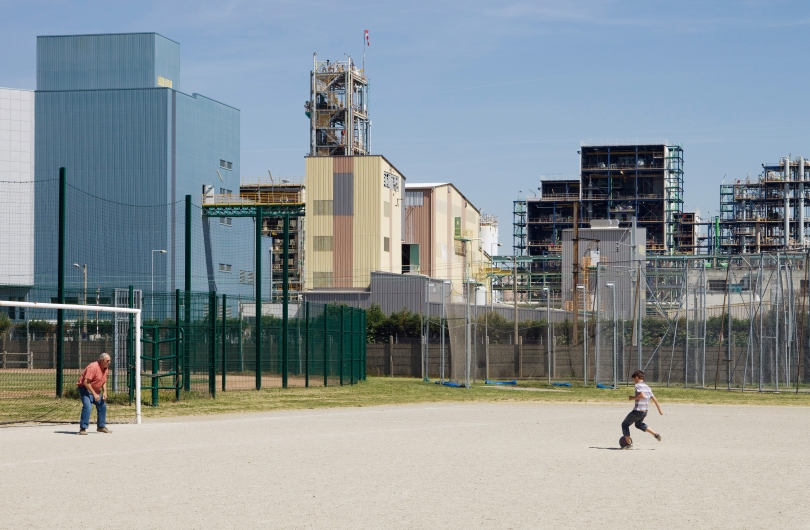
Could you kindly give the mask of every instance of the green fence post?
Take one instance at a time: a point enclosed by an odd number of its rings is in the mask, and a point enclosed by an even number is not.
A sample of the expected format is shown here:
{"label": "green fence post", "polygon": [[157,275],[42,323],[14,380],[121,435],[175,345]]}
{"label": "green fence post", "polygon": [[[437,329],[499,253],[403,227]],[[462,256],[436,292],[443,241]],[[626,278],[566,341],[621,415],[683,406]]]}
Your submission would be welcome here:
{"label": "green fence post", "polygon": [[256,206],[255,232],[255,269],[254,273],[255,285],[255,360],[255,389],[260,391],[262,380],[262,305],[261,301],[262,297],[262,283],[261,279],[262,267],[262,249],[261,245],[262,227],[262,206]]}
{"label": "green fence post", "polygon": [[[58,303],[65,304],[65,261],[66,239],[66,168],[62,167],[59,170],[58,242]],[[63,397],[64,372],[64,310],[58,308],[57,313],[57,318],[56,373],[56,397]]]}
{"label": "green fence post", "polygon": [[227,311],[227,295],[223,293],[222,300],[222,323],[221,332],[222,330],[221,355],[222,379],[221,386],[222,392],[226,391],[226,351],[227,329],[226,325]]}
{"label": "green fence post", "polygon": [[367,312],[363,309],[362,318],[362,330],[361,334],[362,354],[362,363],[361,372],[362,380],[365,381],[366,379],[367,367],[366,363],[367,359],[367,321],[366,323],[367,316]]}
{"label": "green fence post", "polygon": [[181,356],[183,353],[183,345],[181,339],[182,331],[180,306],[181,308],[181,293],[180,289],[176,289],[175,294],[175,339],[173,347],[174,355],[174,377],[175,399],[179,401],[182,380],[181,373]]}
{"label": "green fence post", "polygon": [[282,310],[282,385],[285,390],[288,386],[288,355],[289,327],[289,230],[290,218],[289,214],[284,214],[283,221],[283,245],[282,260],[283,282],[282,286],[283,296],[282,301],[283,305]]}
{"label": "green fence post", "polygon": [[309,352],[310,342],[309,338],[310,330],[310,319],[309,302],[305,302],[305,330],[304,335],[305,345],[304,349],[305,357],[304,361],[305,375],[305,387],[308,388],[309,386]]}
{"label": "green fence post", "polygon": [[[129,390],[129,404],[131,405],[134,400],[135,392],[134,386],[135,384],[135,373],[134,368],[135,364],[134,354],[135,356],[134,331],[134,315],[131,313],[128,314],[127,362],[129,378],[128,384]],[[134,308],[134,291],[133,286],[130,285],[128,289],[128,308]]]}
{"label": "green fence post", "polygon": [[339,353],[339,380],[340,386],[344,386],[344,350],[345,328],[345,305],[340,305],[340,312]]}
{"label": "green fence post", "polygon": [[184,354],[183,364],[184,374],[183,379],[185,391],[190,391],[191,357],[191,342],[190,338],[191,330],[192,257],[191,255],[192,245],[192,204],[191,195],[186,195],[185,228],[185,261],[184,265],[185,271],[184,275],[185,301],[184,313],[185,321],[183,348]]}
{"label": "green fence post", "polygon": [[323,347],[324,369],[324,387],[328,386],[329,364],[328,358],[329,354],[328,343],[328,339],[329,335],[328,330],[328,305],[323,305],[324,326]]}
{"label": "green fence post", "polygon": [[216,292],[209,292],[209,312],[208,319],[210,324],[209,337],[209,385],[209,392],[211,396],[215,398],[216,394],[215,374],[216,346],[217,303],[218,301]]}
{"label": "green fence post", "polygon": [[153,338],[152,351],[152,406],[157,408],[159,404],[158,387],[159,378],[157,376],[159,372],[159,357],[160,353],[159,349],[160,345],[159,338],[159,326],[153,326],[153,331],[152,338]]}
{"label": "green fence post", "polygon": [[238,353],[239,359],[238,363],[239,373],[244,372],[244,362],[243,339],[243,326],[241,310],[242,307],[241,302],[241,294],[238,300],[237,306],[238,324]]}
{"label": "green fence post", "polygon": [[350,385],[354,385],[355,380],[355,368],[356,370],[355,361],[355,344],[356,340],[355,333],[355,308],[350,308],[350,345],[351,343],[350,352]]}

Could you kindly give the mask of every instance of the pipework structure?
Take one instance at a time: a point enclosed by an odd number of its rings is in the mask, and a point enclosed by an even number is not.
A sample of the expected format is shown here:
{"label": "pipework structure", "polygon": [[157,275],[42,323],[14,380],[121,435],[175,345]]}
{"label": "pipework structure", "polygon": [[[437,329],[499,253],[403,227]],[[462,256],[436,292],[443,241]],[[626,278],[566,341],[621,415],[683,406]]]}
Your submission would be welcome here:
{"label": "pipework structure", "polygon": [[311,87],[310,100],[305,103],[306,114],[310,121],[310,156],[349,156],[370,154],[370,135],[371,123],[368,112],[368,97],[369,83],[364,71],[358,68],[350,57],[345,61],[318,61],[317,55],[313,53],[313,69],[311,73]]}
{"label": "pipework structure", "polygon": [[782,250],[801,250],[807,248],[808,218],[807,208],[810,188],[810,163],[803,157],[782,157],[777,164],[763,164],[761,174],[755,179],[738,180],[732,184],[722,184],[720,190],[719,249],[723,254],[741,254],[767,252]]}

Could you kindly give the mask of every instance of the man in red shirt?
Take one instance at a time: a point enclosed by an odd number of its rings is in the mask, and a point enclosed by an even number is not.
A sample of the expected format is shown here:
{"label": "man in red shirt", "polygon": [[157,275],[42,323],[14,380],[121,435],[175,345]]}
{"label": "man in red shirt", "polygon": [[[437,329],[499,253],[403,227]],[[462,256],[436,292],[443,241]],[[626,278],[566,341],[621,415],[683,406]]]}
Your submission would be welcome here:
{"label": "man in red shirt", "polygon": [[92,405],[95,404],[97,408],[97,431],[101,433],[112,433],[106,426],[106,381],[111,357],[106,353],[102,353],[97,361],[89,364],[82,373],[77,383],[82,402],[82,409],[79,435],[87,435]]}

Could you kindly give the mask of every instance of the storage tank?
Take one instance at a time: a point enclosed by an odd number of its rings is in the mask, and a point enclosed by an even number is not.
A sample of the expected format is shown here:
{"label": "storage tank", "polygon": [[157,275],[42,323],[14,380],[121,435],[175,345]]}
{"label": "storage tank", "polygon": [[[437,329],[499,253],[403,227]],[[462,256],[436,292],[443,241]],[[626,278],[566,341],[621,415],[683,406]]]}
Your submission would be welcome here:
{"label": "storage tank", "polygon": [[499,254],[498,243],[499,243],[498,226],[498,220],[497,216],[490,214],[482,214],[480,222],[480,236],[482,240],[482,249],[491,256]]}

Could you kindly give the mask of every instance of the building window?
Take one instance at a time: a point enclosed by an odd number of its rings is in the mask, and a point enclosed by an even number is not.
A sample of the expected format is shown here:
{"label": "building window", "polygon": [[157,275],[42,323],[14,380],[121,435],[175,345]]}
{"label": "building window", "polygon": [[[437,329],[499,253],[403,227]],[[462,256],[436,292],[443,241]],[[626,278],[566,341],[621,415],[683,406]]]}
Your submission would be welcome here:
{"label": "building window", "polygon": [[168,88],[172,88],[173,84],[172,81],[161,76],[157,76],[157,84],[160,86]]}
{"label": "building window", "polygon": [[228,170],[232,170],[232,162],[224,160],[225,159],[220,159],[220,168],[222,168]]}
{"label": "building window", "polygon": [[232,225],[232,218],[228,217],[221,217],[220,219],[219,217],[220,223],[220,224],[229,227],[233,226]]}
{"label": "building window", "polygon": [[220,195],[231,195],[233,194],[232,190],[223,188],[221,188],[219,189]]}
{"label": "building window", "polygon": [[384,213],[384,217],[390,217],[390,206],[391,206],[389,201],[384,201],[383,207]]}
{"label": "building window", "polygon": [[333,211],[333,200],[314,200],[314,215],[332,215]]}
{"label": "building window", "polygon": [[389,252],[390,250],[390,240],[388,237],[384,237],[384,242],[383,249],[385,252]]}
{"label": "building window", "polygon": [[726,291],[727,283],[726,285],[726,280],[708,280],[708,289],[711,291]]}
{"label": "building window", "polygon": [[328,288],[332,287],[332,272],[313,272],[314,288]]}
{"label": "building window", "polygon": [[405,191],[405,207],[424,206],[424,191]]}
{"label": "building window", "polygon": [[232,265],[228,264],[220,263],[219,266],[219,271],[222,273],[231,273],[232,271]]}
{"label": "building window", "polygon": [[333,251],[333,236],[313,236],[313,243],[314,251]]}
{"label": "building window", "polygon": [[239,280],[240,284],[253,285],[254,283],[254,274],[252,271],[248,271],[240,270],[239,275]]}
{"label": "building window", "polygon": [[384,172],[383,179],[383,183],[384,187],[397,191],[399,190],[399,176],[386,172]]}

